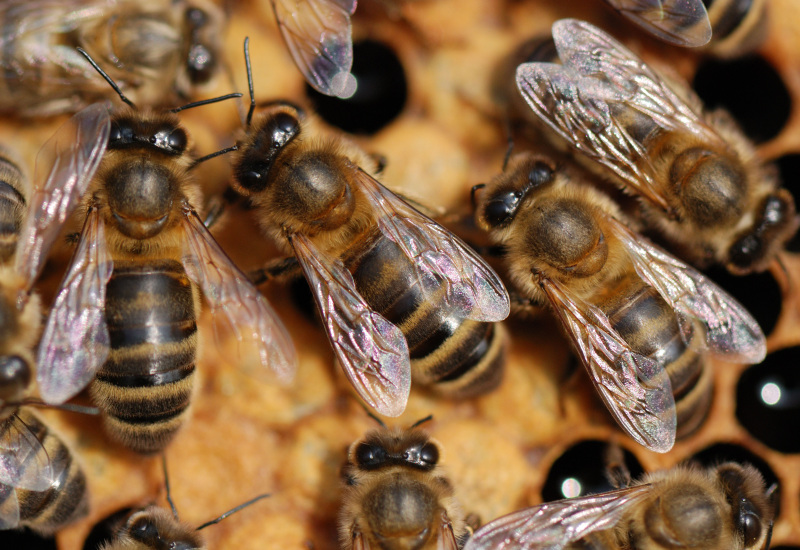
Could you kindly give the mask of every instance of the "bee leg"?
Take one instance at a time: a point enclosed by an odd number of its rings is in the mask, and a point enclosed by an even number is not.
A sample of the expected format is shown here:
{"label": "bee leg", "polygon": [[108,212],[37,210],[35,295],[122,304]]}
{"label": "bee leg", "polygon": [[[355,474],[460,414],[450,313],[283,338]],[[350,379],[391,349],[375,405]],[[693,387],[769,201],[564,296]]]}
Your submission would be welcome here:
{"label": "bee leg", "polygon": [[267,263],[264,267],[248,272],[248,279],[254,284],[258,286],[275,279],[288,280],[299,278],[302,274],[302,270],[300,264],[294,256],[276,259]]}
{"label": "bee leg", "polygon": [[611,485],[616,489],[624,488],[631,486],[632,482],[631,474],[625,462],[624,452],[621,446],[614,442],[609,442],[604,451],[605,475]]}
{"label": "bee leg", "polygon": [[218,222],[223,216],[227,208],[233,206],[238,205],[245,209],[251,209],[252,205],[248,202],[244,201],[242,196],[235,192],[232,188],[228,187],[222,194],[215,195],[209,198],[205,207],[206,213],[203,223],[209,229]]}
{"label": "bee leg", "polygon": [[352,550],[369,550],[370,548],[369,542],[363,537],[362,533],[358,529],[354,529],[353,533],[352,544]]}
{"label": "bee leg", "polygon": [[374,167],[372,171],[373,175],[380,176],[383,172],[387,166],[388,160],[385,155],[378,153],[369,153],[368,156],[374,163]]}
{"label": "bee leg", "polygon": [[539,312],[544,305],[544,304],[518,293],[512,289],[508,289],[512,313],[515,315],[533,315]]}

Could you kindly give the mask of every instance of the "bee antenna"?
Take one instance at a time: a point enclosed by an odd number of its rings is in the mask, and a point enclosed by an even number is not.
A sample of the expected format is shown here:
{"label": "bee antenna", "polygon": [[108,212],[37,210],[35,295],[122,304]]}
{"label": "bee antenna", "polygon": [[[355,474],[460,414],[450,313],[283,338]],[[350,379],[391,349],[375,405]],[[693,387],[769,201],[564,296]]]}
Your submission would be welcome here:
{"label": "bee antenna", "polygon": [[271,496],[271,494],[267,493],[258,496],[244,503],[239,505],[232,509],[224,513],[218,517],[203,524],[196,528],[197,531],[201,530],[211,525],[218,523],[229,516],[254,503],[260,500]]}
{"label": "bee antenna", "polygon": [[359,401],[359,403],[364,409],[367,415],[378,423],[382,428],[387,429],[388,429],[388,427],[380,418],[367,408],[367,406],[363,404],[363,403]]}
{"label": "bee antenna", "polygon": [[135,104],[125,96],[119,87],[114,81],[93,59],[90,54],[80,47],[75,48],[81,55],[85,57],[92,66],[108,83],[117,93],[122,101],[131,107],[136,108]]}
{"label": "bee antenna", "polygon": [[244,41],[244,51],[246,71],[247,73],[248,85],[250,96],[250,106],[246,120],[246,129],[250,127],[256,105],[254,97],[254,90],[250,57],[249,52],[249,37],[246,37]]}
{"label": "bee antenna", "polygon": [[422,424],[432,420],[433,419],[433,415],[431,414],[417,421],[409,427],[411,428],[415,428],[421,425]]}
{"label": "bee antenna", "polygon": [[171,508],[174,517],[176,521],[179,521],[178,513],[173,501],[171,497],[171,493],[168,474],[167,467],[166,455],[164,452],[162,455],[162,465],[165,483],[166,494],[166,498]]}
{"label": "bee antenna", "polygon": [[207,99],[189,103],[187,104],[170,110],[171,113],[177,113],[181,111],[218,102],[234,98],[242,97],[243,94],[237,92],[235,93],[228,94],[214,98]]}
{"label": "bee antenna", "polygon": [[476,207],[476,203],[475,199],[477,191],[485,188],[487,184],[483,183],[482,183],[474,185],[471,189],[470,194],[471,203],[473,208],[473,211]]}
{"label": "bee antenna", "polygon": [[215,152],[199,158],[193,161],[187,169],[187,170],[191,170],[200,164],[206,161],[216,157],[239,149],[239,145],[234,145]]}

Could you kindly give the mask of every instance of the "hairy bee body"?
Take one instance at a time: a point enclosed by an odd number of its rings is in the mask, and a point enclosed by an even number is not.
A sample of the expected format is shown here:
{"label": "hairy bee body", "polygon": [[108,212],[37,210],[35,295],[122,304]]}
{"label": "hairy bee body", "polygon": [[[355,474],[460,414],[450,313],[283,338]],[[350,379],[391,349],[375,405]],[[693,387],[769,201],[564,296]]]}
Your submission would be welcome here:
{"label": "hairy bee body", "polygon": [[0,111],[26,116],[48,115],[77,110],[97,100],[110,97],[113,91],[96,78],[95,71],[74,48],[81,47],[108,67],[108,72],[134,101],[149,105],[165,104],[192,93],[214,75],[218,59],[221,15],[216,7],[201,0],[193,0],[164,3],[151,0],[137,1],[127,0],[111,3],[102,0],[55,2],[47,0],[11,0],[0,6],[0,17],[3,27],[3,54],[0,64],[5,76],[0,81]]}
{"label": "hairy bee body", "polygon": [[0,421],[0,441],[9,438],[13,440],[19,437],[6,432],[12,429],[17,430],[20,422],[27,430],[27,437],[34,437],[39,443],[35,446],[30,446],[20,465],[23,470],[27,467],[33,469],[39,468],[38,463],[58,464],[55,477],[47,489],[40,491],[29,490],[0,483],[0,510],[8,511],[9,499],[16,498],[19,511],[19,527],[28,527],[44,536],[50,536],[64,525],[81,517],[88,511],[87,490],[86,480],[82,470],[63,441],[46,426],[36,415],[26,408],[19,408],[7,417]]}
{"label": "hairy bee body", "polygon": [[715,55],[725,58],[739,56],[750,52],[760,46],[766,36],[768,19],[767,1],[763,0],[752,0],[745,2],[734,0],[715,0],[711,2],[706,1],[710,21],[713,33],[708,49]]}
{"label": "hairy bee body", "polygon": [[188,413],[193,386],[197,340],[196,310],[197,304],[194,288],[180,263],[172,259],[116,262],[106,290],[106,317],[111,347],[107,361],[98,371],[90,389],[95,401],[102,404],[106,426],[117,439],[127,446],[141,452],[151,452],[164,448],[179,428]]}
{"label": "hairy bee body", "polygon": [[25,197],[28,196],[27,181],[17,163],[8,156],[5,152],[0,149],[0,263],[6,263],[12,258],[16,249],[18,238],[26,213],[27,202]]}
{"label": "hairy bee body", "polygon": [[346,464],[342,468],[341,476],[345,484],[342,507],[339,519],[339,530],[342,547],[348,550],[386,550],[443,548],[450,550],[460,548],[469,535],[460,507],[455,499],[452,485],[438,464],[440,454],[439,445],[420,430],[414,429],[404,430],[383,428],[369,433],[350,447]]}

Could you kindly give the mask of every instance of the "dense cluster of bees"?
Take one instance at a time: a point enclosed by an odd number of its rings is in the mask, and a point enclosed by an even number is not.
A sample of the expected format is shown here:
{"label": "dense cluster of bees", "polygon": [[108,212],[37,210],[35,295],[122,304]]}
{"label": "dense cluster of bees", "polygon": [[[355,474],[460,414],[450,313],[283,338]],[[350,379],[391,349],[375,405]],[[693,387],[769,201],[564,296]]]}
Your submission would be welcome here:
{"label": "dense cluster of bees", "polygon": [[[305,428],[285,464],[254,480],[233,481],[252,493],[227,507],[249,517],[248,541],[264,546],[363,549],[428,548],[769,549],[780,495],[753,465],[727,461],[706,468],[686,463],[633,479],[619,456],[623,447],[641,446],[654,457],[703,429],[714,401],[716,361],[757,365],[767,354],[767,339],[746,308],[699,270],[716,264],[739,276],[780,266],[783,247],[800,225],[792,196],[728,113],[707,110],[681,78],[650,65],[619,41],[625,35],[575,18],[558,17],[549,32],[494,60],[481,85],[493,89],[493,112],[472,103],[467,89],[459,99],[510,139],[496,176],[472,188],[472,214],[463,218],[389,185],[391,169],[367,142],[327,127],[296,94],[256,100],[260,80],[283,74],[250,50],[236,7],[197,0],[50,3],[6,0],[0,7],[4,27],[0,107],[11,125],[43,126],[51,137],[31,144],[7,142],[0,157],[0,327],[0,527],[58,536],[63,547],[80,547],[87,533],[93,475],[108,467],[135,494],[153,499],[164,485],[172,510],[131,500],[104,523],[109,536],[84,548],[206,548],[200,530],[229,514],[195,528],[179,522],[164,469],[152,467],[218,404],[192,412],[211,378],[222,415],[247,411],[231,388],[257,387],[274,404],[257,413],[270,428],[248,440],[251,455]],[[382,419],[429,408],[457,421],[509,383],[515,332],[501,323],[510,315],[553,316],[620,431],[607,429],[609,491],[538,504],[489,481],[494,514],[459,498],[458,475],[439,464],[447,448],[424,431],[427,417],[405,429],[387,427]],[[276,18],[266,32],[279,36],[310,87],[345,101],[357,91],[351,36],[356,0],[272,1],[240,8]],[[758,46],[766,33],[766,2],[691,2],[606,1],[615,11],[639,24],[666,53],[701,45],[709,55],[737,56]],[[316,322],[292,311],[287,329],[282,318],[293,305],[280,295],[275,310],[256,286],[269,283],[271,296],[295,280],[306,280],[316,307]],[[365,2],[367,15],[381,13],[390,24],[413,26],[418,2]],[[306,511],[303,536],[280,524],[281,498]],[[350,415],[335,437],[352,441],[346,452],[316,435]],[[450,438],[469,438],[465,453],[479,454],[479,435],[453,428]],[[245,547],[244,539],[222,530],[213,546]],[[334,354],[299,345],[324,333]],[[542,456],[506,457],[510,473]],[[235,59],[223,44],[224,28],[244,51]],[[341,468],[338,482],[319,482],[320,472]],[[38,150],[32,178],[27,163],[30,147]],[[132,473],[124,469],[136,462],[155,474]],[[240,94],[233,82],[244,73],[248,89]],[[359,436],[370,415],[380,427]],[[209,435],[223,451],[230,435]],[[503,420],[488,401],[481,414]],[[337,363],[349,383],[332,381]],[[191,116],[206,129],[189,132]],[[93,524],[113,510],[91,514]]]}

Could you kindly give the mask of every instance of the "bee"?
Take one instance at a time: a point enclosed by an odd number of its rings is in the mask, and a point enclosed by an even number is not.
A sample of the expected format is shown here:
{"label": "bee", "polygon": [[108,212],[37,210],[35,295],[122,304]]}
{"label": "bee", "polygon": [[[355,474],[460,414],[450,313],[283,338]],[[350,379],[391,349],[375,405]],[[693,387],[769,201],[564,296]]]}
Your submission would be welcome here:
{"label": "bee", "polygon": [[[165,112],[137,109],[100,67],[96,67],[128,105],[108,115],[87,139],[97,145],[91,159],[99,164],[92,180],[74,193],[64,210],[80,205],[84,220],[76,249],[49,316],[38,351],[38,381],[43,398],[49,403],[61,403],[91,382],[90,391],[111,437],[140,454],[162,451],[187,417],[193,386],[198,337],[199,291],[204,295],[214,321],[232,329],[241,348],[258,351],[258,364],[271,367],[280,380],[290,380],[297,362],[289,335],[266,300],[225,254],[196,213],[201,193],[191,174],[191,141],[175,112],[229,97],[215,98]],[[62,199],[53,191],[44,201],[49,208]]]}
{"label": "bee", "polygon": [[753,148],[726,112],[702,114],[699,100],[688,90],[673,91],[664,80],[625,47],[605,33],[583,21],[565,19],[553,24],[553,39],[563,64],[524,63],[516,71],[517,87],[533,112],[577,153],[576,157],[597,173],[607,177],[640,199],[644,220],[659,231],[687,259],[701,268],[717,262],[734,274],[743,274],[764,270],[799,226],[793,198],[778,182],[775,170],[759,161]]}
{"label": "bee", "polygon": [[32,288],[58,232],[52,221],[62,215],[59,202],[50,202],[50,210],[44,209],[43,196],[56,190],[68,196],[74,186],[89,177],[95,166],[90,158],[94,145],[85,135],[96,130],[98,119],[104,120],[104,108],[92,105],[65,122],[42,148],[37,159],[35,181],[41,186],[33,193],[24,171],[9,152],[0,155],[0,227],[2,258],[0,262],[0,529],[28,527],[44,536],[50,536],[63,526],[80,518],[88,512],[86,480],[83,472],[67,446],[29,407],[42,404],[26,397],[33,374],[35,345],[40,332],[41,319],[39,298]]}
{"label": "bee", "polygon": [[171,2],[122,0],[112,3],[102,0],[34,0],[7,0],[0,5],[0,20],[4,24],[0,41],[4,54],[0,60],[4,76],[0,86],[0,111],[23,116],[42,116],[74,111],[109,96],[108,86],[98,84],[93,68],[75,49],[81,47],[109,66],[111,75],[135,101],[149,105],[166,104],[178,97],[188,97],[211,80],[218,71],[222,14],[216,6],[204,0],[176,0]]}
{"label": "bee", "polygon": [[537,549],[541,548],[568,549],[588,548],[595,550],[666,550],[672,548],[692,548],[698,550],[745,550],[768,549],[771,536],[774,505],[760,472],[751,466],[728,462],[709,469],[682,466],[650,474],[630,486],[609,492],[549,502],[501,517],[481,527],[467,543],[463,550]]}
{"label": "bee", "polygon": [[441,455],[440,444],[417,427],[432,418],[429,416],[415,423],[408,429],[389,429],[381,422],[381,429],[371,431],[350,446],[347,461],[341,473],[345,488],[339,522],[339,531],[342,548],[349,550],[388,549],[402,548],[455,550],[462,547],[470,532],[454,495],[453,487],[439,464]]}
{"label": "bee", "polygon": [[250,197],[262,227],[284,250],[291,251],[309,283],[333,349],[349,380],[366,403],[385,416],[398,416],[405,410],[412,371],[416,380],[454,398],[481,394],[500,384],[506,335],[493,321],[505,319],[509,310],[508,294],[496,274],[459,239],[395,195],[359,166],[370,162],[366,155],[341,137],[318,140],[306,139],[305,119],[295,107],[285,103],[273,104],[252,121],[255,104],[246,42],[245,50],[251,96],[246,133],[232,159],[236,191]]}
{"label": "bee", "polygon": [[668,0],[656,2],[645,0],[605,0],[605,2],[621,14],[651,34],[670,44],[687,47],[698,47],[707,44],[712,37],[712,26],[703,0]]}
{"label": "bee", "polygon": [[[211,525],[218,523],[229,516],[254,503],[271,495],[267,494],[260,495],[195,528],[179,520],[177,510],[171,498],[168,481],[166,482],[167,498],[172,512],[154,504],[135,509],[126,514],[113,514],[112,519],[118,525],[108,526],[115,535],[112,540],[104,541],[98,550],[160,550],[164,549],[187,550],[203,550],[207,548],[200,531]],[[164,475],[167,480],[166,461],[164,458]]]}
{"label": "bee", "polygon": [[708,14],[713,31],[712,39],[708,49],[716,56],[726,58],[737,57],[755,50],[763,41],[766,37],[768,25],[768,12],[766,0],[754,0],[744,3],[731,0],[715,0],[708,3]]}
{"label": "bee", "polygon": [[295,63],[309,85],[322,94],[347,99],[355,93],[357,85],[356,79],[351,73],[353,58],[353,49],[350,19],[356,8],[357,0],[270,0],[280,32]]}
{"label": "bee", "polygon": [[677,431],[683,436],[697,427],[706,415],[711,397],[711,372],[707,365],[707,351],[729,361],[758,363],[766,356],[765,336],[752,316],[734,299],[700,273],[645,240],[622,223],[618,208],[608,197],[542,158],[523,152],[513,157],[505,172],[494,178],[477,197],[476,224],[488,232],[492,242],[502,247],[510,281],[520,304],[549,304],[559,320],[599,394],[621,427],[642,445],[659,452],[667,452],[673,445]]}

